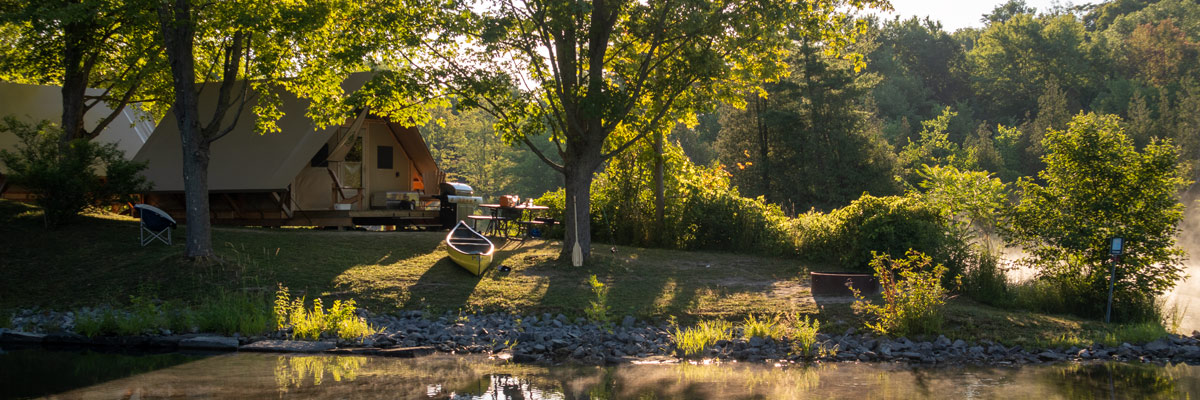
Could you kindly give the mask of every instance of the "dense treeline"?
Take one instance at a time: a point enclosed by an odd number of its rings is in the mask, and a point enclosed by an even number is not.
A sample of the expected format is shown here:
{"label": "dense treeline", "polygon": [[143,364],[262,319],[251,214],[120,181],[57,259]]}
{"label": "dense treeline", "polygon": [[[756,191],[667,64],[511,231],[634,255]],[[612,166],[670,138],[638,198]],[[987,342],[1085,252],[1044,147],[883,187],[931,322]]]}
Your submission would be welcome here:
{"label": "dense treeline", "polygon": [[[1007,182],[1035,175],[1044,168],[1042,141],[1048,129],[1064,130],[1071,117],[1081,112],[1119,115],[1124,129],[1140,149],[1154,138],[1170,139],[1180,147],[1183,160],[1200,159],[1200,4],[1187,0],[1119,0],[1095,5],[1039,10],[1013,0],[984,15],[985,26],[946,32],[937,21],[917,18],[870,21],[870,32],[850,49],[865,56],[865,69],[806,40],[797,40],[791,50],[789,77],[765,84],[765,93],[746,93],[744,107],[723,106],[687,124],[679,123],[669,136],[696,165],[722,167],[745,197],[762,197],[794,216],[812,208],[825,211],[844,206],[866,192],[877,196],[899,194],[918,183],[916,172],[923,164],[952,165],[961,169],[987,171]],[[484,194],[515,193],[532,197],[562,184],[526,151],[483,141],[492,122],[478,112],[452,113],[441,115],[450,125],[429,124],[425,130],[451,176],[474,183]]]}
{"label": "dense treeline", "polygon": [[[867,266],[873,250],[900,255],[907,248],[921,249],[962,279],[963,290],[982,301],[1095,316],[1107,277],[1102,246],[1108,236],[1125,235],[1140,248],[1118,268],[1118,319],[1155,319],[1162,311],[1153,299],[1176,283],[1182,253],[1173,239],[1183,214],[1178,192],[1197,176],[1189,166],[1200,157],[1200,4],[1190,0],[1134,1],[1118,0],[1098,5],[1038,10],[1013,0],[984,15],[985,26],[949,32],[929,19],[869,20],[868,32],[848,48],[866,61],[826,51],[818,42],[797,37],[790,49],[788,75],[711,112],[681,118],[661,149],[648,140],[609,162],[592,185],[593,234],[610,243],[787,254],[850,268]],[[480,183],[485,193],[516,192],[527,197],[556,186],[521,151],[493,144],[471,145],[484,156],[465,164],[453,154],[488,128],[444,130],[430,125],[431,143],[451,174]],[[996,266],[998,246],[1018,246],[1032,254],[1021,262],[1038,270],[1040,279],[1011,287]],[[655,216],[654,165],[666,165],[664,216]],[[566,201],[560,189],[539,199],[560,213]]]}

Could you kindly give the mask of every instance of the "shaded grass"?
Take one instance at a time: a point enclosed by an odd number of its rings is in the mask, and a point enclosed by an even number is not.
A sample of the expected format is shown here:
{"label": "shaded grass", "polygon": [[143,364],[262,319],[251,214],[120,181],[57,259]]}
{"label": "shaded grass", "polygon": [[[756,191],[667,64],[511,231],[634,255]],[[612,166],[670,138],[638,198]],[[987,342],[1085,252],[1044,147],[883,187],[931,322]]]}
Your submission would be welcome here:
{"label": "shaded grass", "polygon": [[[217,228],[212,235],[216,253],[225,263],[195,264],[182,257],[185,229],[176,228],[174,246],[155,243],[142,248],[137,241],[138,226],[133,218],[105,215],[88,215],[75,224],[50,232],[41,227],[40,212],[32,206],[0,200],[0,234],[10,243],[0,247],[6,278],[0,281],[0,308],[32,308],[67,309],[104,304],[129,308],[129,295],[149,286],[155,289],[146,295],[191,306],[207,302],[214,293],[253,292],[269,293],[280,282],[299,296],[355,300],[364,308],[383,313],[404,309],[439,313],[464,309],[525,313],[562,313],[579,318],[594,299],[587,277],[594,275],[609,289],[607,304],[613,317],[665,318],[673,314],[685,323],[705,318],[739,319],[749,313],[765,314],[780,311],[815,312],[800,275],[807,270],[796,261],[729,254],[618,247],[615,254],[600,248],[586,266],[578,269],[558,260],[561,242],[533,240],[507,243],[499,239],[495,264],[480,277],[472,276],[446,258],[442,232],[337,232],[305,229]],[[513,268],[510,272],[499,272],[500,264]]]}
{"label": "shaded grass", "polygon": [[[131,293],[157,298],[178,308],[195,308],[214,302],[211,320],[225,318],[224,326],[257,326],[260,318],[251,316],[244,322],[218,316],[244,313],[235,302],[213,301],[214,296],[244,294],[264,297],[262,322],[272,325],[269,296],[280,282],[298,297],[353,300],[374,313],[389,313],[404,309],[443,313],[463,310],[527,314],[560,313],[579,318],[596,298],[588,279],[591,274],[607,287],[606,306],[615,319],[627,315],[653,320],[675,319],[685,326],[704,320],[739,321],[747,316],[808,315],[819,321],[823,332],[839,334],[852,327],[862,329],[861,320],[846,303],[814,301],[807,284],[808,265],[789,259],[722,253],[617,247],[613,254],[605,244],[594,249],[592,260],[579,269],[559,260],[560,241],[497,242],[496,262],[481,277],[471,275],[446,258],[442,232],[338,232],[304,229],[216,228],[213,239],[223,264],[195,264],[183,258],[184,228],[175,229],[175,245],[138,246],[136,221],[123,216],[89,215],[76,224],[49,232],[42,227],[40,212],[31,206],[0,200],[0,271],[0,310],[30,308],[65,310],[106,304],[129,309]],[[1080,318],[998,309],[960,298],[947,302],[942,333],[949,337],[1033,346],[1150,341],[1157,332],[1153,325],[1108,325]],[[200,323],[201,315],[168,314],[168,327]],[[499,265],[511,266],[511,272],[499,272]]]}

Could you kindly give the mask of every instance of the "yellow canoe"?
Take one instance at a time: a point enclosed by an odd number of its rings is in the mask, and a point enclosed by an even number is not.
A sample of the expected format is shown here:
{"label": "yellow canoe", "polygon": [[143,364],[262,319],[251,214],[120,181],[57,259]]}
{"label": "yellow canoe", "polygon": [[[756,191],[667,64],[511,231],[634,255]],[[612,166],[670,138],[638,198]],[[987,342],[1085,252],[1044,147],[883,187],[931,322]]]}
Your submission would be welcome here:
{"label": "yellow canoe", "polygon": [[476,275],[482,274],[490,265],[493,259],[494,245],[485,237],[472,229],[464,221],[460,221],[448,234],[446,240],[449,256],[454,262]]}

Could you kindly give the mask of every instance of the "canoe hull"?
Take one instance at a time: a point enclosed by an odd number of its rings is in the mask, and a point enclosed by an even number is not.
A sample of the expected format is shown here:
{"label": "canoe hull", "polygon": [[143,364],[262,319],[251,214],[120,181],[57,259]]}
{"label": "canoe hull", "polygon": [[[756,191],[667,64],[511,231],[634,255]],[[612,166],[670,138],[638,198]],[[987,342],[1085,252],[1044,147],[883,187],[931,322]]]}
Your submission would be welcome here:
{"label": "canoe hull", "polygon": [[455,251],[452,247],[448,252],[451,260],[463,268],[475,275],[481,275],[490,265],[493,260],[493,254],[482,255],[478,254],[467,254]]}
{"label": "canoe hull", "polygon": [[478,276],[488,269],[493,260],[494,246],[487,238],[467,226],[465,222],[460,221],[446,237],[447,251],[451,260],[473,274]]}

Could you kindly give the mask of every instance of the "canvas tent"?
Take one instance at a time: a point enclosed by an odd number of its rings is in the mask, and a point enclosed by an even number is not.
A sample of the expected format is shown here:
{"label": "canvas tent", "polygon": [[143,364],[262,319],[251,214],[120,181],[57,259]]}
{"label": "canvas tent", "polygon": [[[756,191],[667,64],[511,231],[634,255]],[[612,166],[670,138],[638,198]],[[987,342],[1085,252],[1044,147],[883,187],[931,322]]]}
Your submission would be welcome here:
{"label": "canvas tent", "polygon": [[[255,131],[255,116],[249,106],[244,110],[235,129],[212,144],[208,180],[212,221],[218,224],[274,226],[288,225],[435,225],[438,212],[432,204],[444,175],[434,161],[418,130],[371,114],[369,110],[362,110],[339,125],[317,130],[312,120],[305,115],[308,102],[281,92],[283,116],[278,122],[279,132],[261,134]],[[181,222],[185,218],[180,137],[173,112],[169,112],[133,159],[150,163],[143,175],[153,184],[153,190],[145,195],[146,202],[165,210]],[[203,90],[200,99],[200,115],[210,115],[218,90]],[[358,90],[368,78],[368,74],[355,74],[342,84],[346,91]]]}
{"label": "canvas tent", "polygon": [[[34,124],[47,119],[58,126],[62,119],[62,88],[55,86],[31,85],[0,82],[0,117],[13,116],[25,122]],[[150,117],[140,112],[134,107],[125,107],[117,118],[112,121],[93,141],[104,143],[114,143],[124,154],[127,159],[133,158],[154,130],[154,124]],[[94,128],[101,120],[113,111],[107,104],[99,102],[85,116],[84,126],[89,130]],[[0,183],[0,192],[3,198],[22,200],[28,200],[28,194],[19,188],[7,187]],[[12,132],[0,132],[0,149],[14,150],[18,143],[17,137]],[[104,91],[100,89],[88,89],[87,95],[100,95]],[[0,163],[0,176],[9,171]]]}

